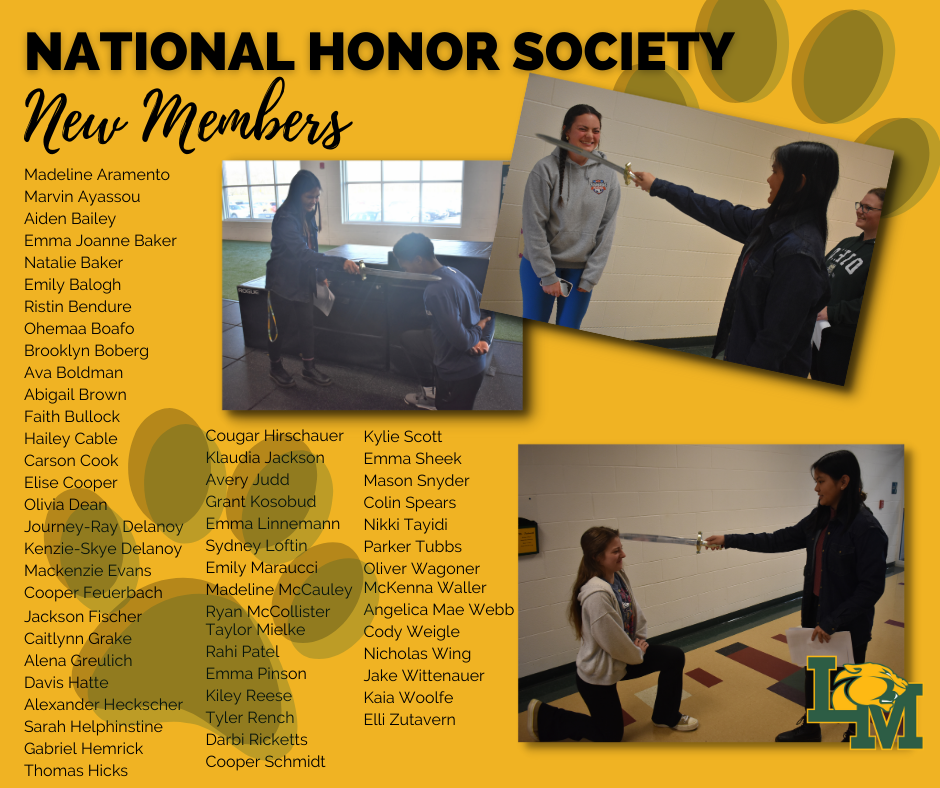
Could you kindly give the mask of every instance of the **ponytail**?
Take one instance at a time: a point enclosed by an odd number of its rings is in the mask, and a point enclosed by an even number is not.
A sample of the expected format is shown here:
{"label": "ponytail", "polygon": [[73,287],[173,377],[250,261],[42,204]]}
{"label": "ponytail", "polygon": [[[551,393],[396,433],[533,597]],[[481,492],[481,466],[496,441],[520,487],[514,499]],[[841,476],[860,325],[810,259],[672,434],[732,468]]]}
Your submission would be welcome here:
{"label": "ponytail", "polygon": [[611,541],[620,535],[616,530],[600,526],[596,526],[585,531],[580,540],[582,555],[577,574],[573,587],[568,613],[569,620],[579,639],[582,637],[582,607],[579,596],[582,587],[592,578],[603,574],[598,559],[603,555]]}

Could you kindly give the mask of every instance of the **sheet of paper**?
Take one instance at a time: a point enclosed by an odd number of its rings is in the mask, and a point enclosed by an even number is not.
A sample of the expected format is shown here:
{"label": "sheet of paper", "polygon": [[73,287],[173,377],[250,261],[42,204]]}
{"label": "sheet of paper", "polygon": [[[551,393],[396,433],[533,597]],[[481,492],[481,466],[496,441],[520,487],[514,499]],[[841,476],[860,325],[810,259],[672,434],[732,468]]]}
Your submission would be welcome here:
{"label": "sheet of paper", "polygon": [[812,343],[817,349],[821,349],[821,335],[823,330],[831,326],[828,320],[817,320],[815,324],[814,330],[812,338]]}
{"label": "sheet of paper", "polygon": [[807,656],[836,656],[838,668],[848,664],[854,664],[854,656],[850,634],[846,632],[835,632],[828,643],[823,643],[819,640],[810,640],[814,629],[802,628],[791,628],[786,631],[787,642],[790,653],[790,661],[797,665],[806,666]]}
{"label": "sheet of paper", "polygon": [[316,286],[316,291],[314,304],[324,315],[329,316],[336,298],[329,287],[318,282]]}

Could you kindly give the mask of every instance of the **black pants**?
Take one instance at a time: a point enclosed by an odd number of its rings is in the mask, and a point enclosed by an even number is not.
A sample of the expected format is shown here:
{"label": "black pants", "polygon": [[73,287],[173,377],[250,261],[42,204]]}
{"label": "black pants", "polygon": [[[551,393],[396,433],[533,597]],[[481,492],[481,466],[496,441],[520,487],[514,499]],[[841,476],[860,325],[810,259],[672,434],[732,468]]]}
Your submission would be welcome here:
{"label": "black pants", "polygon": [[437,380],[435,403],[437,410],[472,410],[476,396],[483,382],[485,372],[481,372],[470,378],[454,381]]}
{"label": "black pants", "polygon": [[[616,685],[595,685],[587,683],[577,676],[577,687],[590,712],[590,716],[544,704],[541,705],[537,722],[539,739],[543,741],[558,741],[563,739],[586,740],[601,742],[618,742],[622,740],[624,727],[621,704]],[[628,666],[624,681],[659,671],[658,689],[652,716],[653,723],[671,726],[678,724],[681,718],[680,709],[685,653],[677,647],[664,645],[650,645],[641,664]]]}
{"label": "black pants", "polygon": [[420,385],[429,387],[436,386],[435,407],[439,410],[472,410],[475,398],[482,384],[485,372],[480,373],[469,378],[455,381],[435,380],[436,376],[433,362],[434,352],[432,333],[430,329],[405,331],[401,337],[401,343],[411,366],[412,370]]}
{"label": "black pants", "polygon": [[[289,300],[269,291],[270,304],[273,315],[268,314],[268,352],[271,362],[280,361],[283,341],[288,334],[296,332],[298,336],[301,355],[304,360],[313,360],[315,347],[315,329],[312,302],[302,302]],[[276,337],[272,342],[271,337],[275,332],[276,326]]]}
{"label": "black pants", "polygon": [[432,334],[430,329],[419,329],[403,332],[401,336],[401,345],[409,361],[412,371],[421,386],[434,387],[434,367],[433,363],[434,353]]}
{"label": "black pants", "polygon": [[812,357],[811,376],[813,380],[817,380],[838,385],[845,385],[854,340],[854,336],[847,338],[833,333],[832,329],[823,329],[821,348],[812,347]]}

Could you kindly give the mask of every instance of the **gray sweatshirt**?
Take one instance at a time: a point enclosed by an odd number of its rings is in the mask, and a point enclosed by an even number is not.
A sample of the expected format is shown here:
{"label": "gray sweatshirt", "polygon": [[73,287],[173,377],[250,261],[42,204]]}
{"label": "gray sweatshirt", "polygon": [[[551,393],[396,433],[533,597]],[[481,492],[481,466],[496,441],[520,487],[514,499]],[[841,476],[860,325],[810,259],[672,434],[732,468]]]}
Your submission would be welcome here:
{"label": "gray sweatshirt", "polygon": [[559,204],[559,163],[560,149],[556,148],[553,153],[537,162],[528,178],[523,203],[523,229],[525,244],[525,255],[544,287],[557,282],[556,268],[584,269],[578,286],[590,292],[598,283],[605,267],[612,243],[620,197],[619,177],[614,170],[590,160],[582,167],[566,157],[563,201]]}
{"label": "gray sweatshirt", "polygon": [[[576,661],[578,675],[588,683],[598,685],[611,685],[624,678],[627,664],[642,664],[644,657],[643,652],[633,643],[625,629],[618,601],[610,584],[604,578],[594,577],[582,586],[579,597],[582,607],[582,635],[580,648]],[[621,570],[618,574],[628,590],[636,611],[636,638],[647,639],[647,622],[636,600],[635,594],[625,574]]]}

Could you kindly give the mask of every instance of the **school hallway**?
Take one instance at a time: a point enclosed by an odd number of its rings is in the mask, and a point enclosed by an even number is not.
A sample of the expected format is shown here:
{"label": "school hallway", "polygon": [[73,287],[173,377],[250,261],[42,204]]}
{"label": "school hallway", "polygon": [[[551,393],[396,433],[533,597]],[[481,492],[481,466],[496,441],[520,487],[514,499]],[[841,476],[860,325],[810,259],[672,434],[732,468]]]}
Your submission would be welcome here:
{"label": "school hallway", "polygon": [[[791,663],[785,636],[786,629],[800,626],[800,603],[797,598],[679,637],[662,636],[654,641],[682,647],[686,654],[681,711],[700,720],[699,729],[685,733],[654,727],[650,718],[655,697],[658,674],[617,684],[626,723],[623,742],[773,742],[777,734],[794,728],[803,713],[803,669]],[[876,605],[873,631],[865,661],[885,665],[905,679],[904,646],[905,622],[905,575],[902,568],[890,568],[884,594]],[[574,673],[539,682],[527,681],[519,696],[519,741],[533,741],[527,730],[526,706],[532,697],[563,708],[586,713],[586,708],[574,685]],[[822,724],[822,742],[841,743],[846,724]]]}

